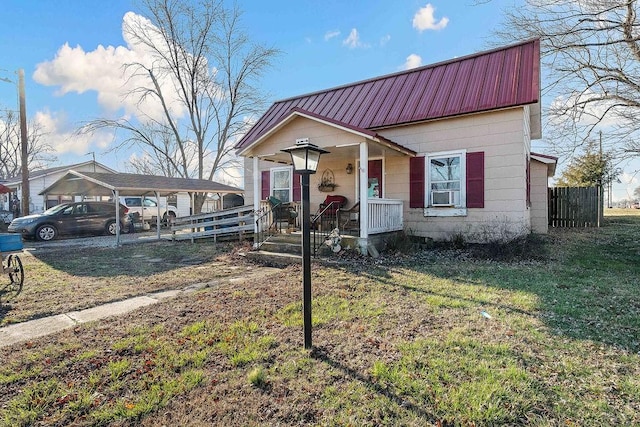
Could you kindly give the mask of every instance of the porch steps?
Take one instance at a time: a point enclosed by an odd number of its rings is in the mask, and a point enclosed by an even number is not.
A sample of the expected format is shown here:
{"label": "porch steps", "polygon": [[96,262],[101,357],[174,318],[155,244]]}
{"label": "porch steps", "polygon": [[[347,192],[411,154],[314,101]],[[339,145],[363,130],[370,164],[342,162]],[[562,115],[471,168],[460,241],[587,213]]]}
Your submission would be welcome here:
{"label": "porch steps", "polygon": [[247,252],[247,258],[263,263],[273,265],[286,265],[302,263],[302,250],[301,237],[300,233],[293,233],[291,234],[283,233],[272,236],[260,246],[260,250]]}
{"label": "porch steps", "polygon": [[[286,265],[302,263],[302,245],[300,232],[289,233],[283,233],[270,236],[268,240],[263,243],[259,250],[246,252],[246,257],[255,261],[271,265]],[[358,246],[358,238],[354,236],[343,235],[341,243],[343,250],[355,250]],[[329,247],[325,245],[321,245],[318,249],[318,256],[322,258],[329,258],[334,256]],[[368,251],[370,256],[377,257],[379,253],[373,245],[369,245]]]}
{"label": "porch steps", "polygon": [[258,262],[262,264],[274,266],[284,266],[294,264],[302,264],[302,256],[293,254],[276,252],[272,252],[260,250],[258,251],[250,251],[246,253],[246,257],[251,260]]}

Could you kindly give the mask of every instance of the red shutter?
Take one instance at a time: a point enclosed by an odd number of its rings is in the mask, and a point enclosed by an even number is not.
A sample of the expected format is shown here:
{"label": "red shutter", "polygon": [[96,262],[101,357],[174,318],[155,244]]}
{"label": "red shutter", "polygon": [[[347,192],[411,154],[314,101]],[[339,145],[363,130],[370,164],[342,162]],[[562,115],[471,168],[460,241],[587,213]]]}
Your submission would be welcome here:
{"label": "red shutter", "polygon": [[466,154],[466,190],[467,208],[484,208],[484,152],[474,152]]}
{"label": "red shutter", "polygon": [[530,159],[527,155],[525,159],[526,163],[526,201],[527,207],[531,207],[531,163]]}
{"label": "red shutter", "polygon": [[425,157],[413,157],[409,159],[410,175],[409,179],[410,189],[410,208],[421,208],[425,207],[424,199],[425,191]]}
{"label": "red shutter", "polygon": [[301,174],[295,173],[294,171],[293,176],[293,181],[292,185],[293,193],[293,201],[301,201]]}
{"label": "red shutter", "polygon": [[270,195],[270,171],[262,171],[261,176],[261,198],[262,200],[266,200]]}

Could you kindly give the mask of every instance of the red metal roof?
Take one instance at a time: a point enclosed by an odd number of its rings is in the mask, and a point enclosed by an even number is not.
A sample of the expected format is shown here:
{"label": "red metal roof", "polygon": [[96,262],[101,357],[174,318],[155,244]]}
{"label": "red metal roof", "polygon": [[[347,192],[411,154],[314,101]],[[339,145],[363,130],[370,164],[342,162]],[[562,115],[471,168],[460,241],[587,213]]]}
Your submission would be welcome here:
{"label": "red metal roof", "polygon": [[328,120],[345,124],[358,129],[377,129],[399,125],[535,103],[539,101],[540,91],[540,41],[536,39],[522,43],[380,77],[275,102],[235,147],[240,150],[249,146],[296,109],[300,109]]}

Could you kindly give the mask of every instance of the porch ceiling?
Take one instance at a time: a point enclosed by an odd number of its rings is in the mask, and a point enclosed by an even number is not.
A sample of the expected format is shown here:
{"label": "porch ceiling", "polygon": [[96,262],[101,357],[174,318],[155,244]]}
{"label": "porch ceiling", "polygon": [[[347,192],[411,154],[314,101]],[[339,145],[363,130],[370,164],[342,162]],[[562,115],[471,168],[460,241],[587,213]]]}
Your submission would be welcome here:
{"label": "porch ceiling", "polygon": [[[359,158],[359,144],[342,145],[338,144],[333,146],[323,146],[322,148],[330,152],[322,155],[320,162],[324,159],[337,160],[343,159],[349,162]],[[407,156],[408,154],[399,152],[391,149],[372,140],[368,140],[369,145],[368,149],[369,157],[396,157]],[[278,163],[291,165],[291,158],[288,153],[280,152],[275,153],[269,153],[261,154],[252,152],[252,156],[257,156],[262,160],[270,161]]]}

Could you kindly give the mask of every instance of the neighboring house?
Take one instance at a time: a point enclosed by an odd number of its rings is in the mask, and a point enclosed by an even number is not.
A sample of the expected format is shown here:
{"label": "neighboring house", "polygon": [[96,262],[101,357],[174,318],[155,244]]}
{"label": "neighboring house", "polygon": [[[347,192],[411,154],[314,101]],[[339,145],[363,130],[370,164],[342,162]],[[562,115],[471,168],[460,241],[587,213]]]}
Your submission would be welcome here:
{"label": "neighboring house", "polygon": [[[84,199],[102,199],[107,200],[111,196],[98,196],[88,193],[84,195],[56,194],[44,194],[46,189],[67,176],[70,171],[92,174],[116,174],[121,177],[126,177],[129,181],[142,185],[149,180],[154,184],[159,180],[164,183],[167,178],[145,175],[127,174],[121,173],[97,162],[89,161],[82,163],[69,165],[34,171],[29,173],[30,213],[39,213],[51,207],[61,203],[77,201]],[[176,207],[178,216],[188,216],[192,212],[190,192],[186,191],[177,191],[171,194],[170,203]],[[213,189],[222,189],[218,195],[226,199],[233,197],[243,190],[221,184],[214,183]],[[21,197],[22,191],[22,179],[19,175],[6,181],[5,185],[11,189],[14,195]],[[139,196],[146,196],[153,197],[153,192],[156,188],[151,186],[146,193],[141,190]],[[166,205],[168,197],[162,196],[160,200],[161,205]],[[170,178],[169,181],[181,183],[181,178]]]}
{"label": "neighboring house", "polygon": [[359,243],[364,249],[370,237],[401,229],[415,236],[445,240],[462,233],[468,240],[485,240],[506,233],[547,232],[547,179],[555,172],[556,158],[531,152],[531,140],[541,138],[540,54],[539,40],[530,40],[522,43],[280,101],[273,104],[236,146],[239,155],[245,157],[245,196],[257,209],[270,194],[286,201],[299,200],[299,182],[293,175],[289,155],[280,151],[302,138],[330,152],[321,156],[317,174],[311,177],[311,198],[312,212],[328,194],[317,190],[323,176],[333,179],[337,187],[332,193],[348,197],[348,207],[366,199],[359,211]]}
{"label": "neighboring house", "polygon": [[[75,201],[73,196],[66,196],[50,195],[46,196],[38,194],[48,187],[66,174],[71,169],[84,172],[94,172],[117,173],[118,172],[100,163],[93,161],[33,171],[29,171],[29,191],[30,195],[29,206],[29,213],[39,213],[51,207],[61,203]],[[8,179],[5,184],[14,191],[20,199],[22,195],[22,176],[18,175]]]}

